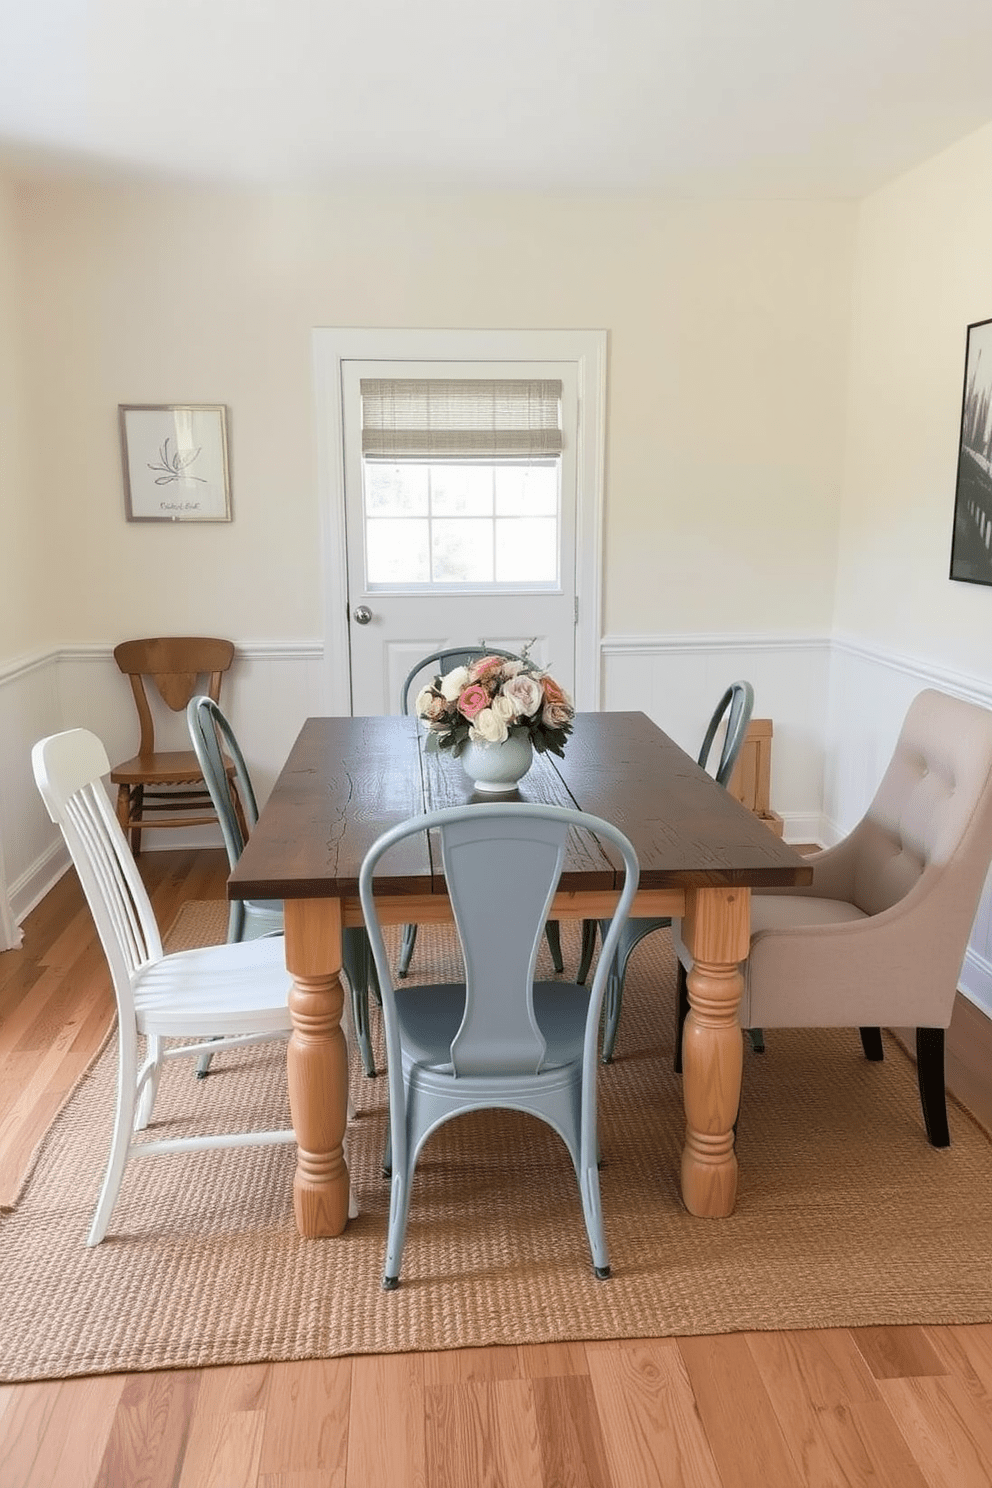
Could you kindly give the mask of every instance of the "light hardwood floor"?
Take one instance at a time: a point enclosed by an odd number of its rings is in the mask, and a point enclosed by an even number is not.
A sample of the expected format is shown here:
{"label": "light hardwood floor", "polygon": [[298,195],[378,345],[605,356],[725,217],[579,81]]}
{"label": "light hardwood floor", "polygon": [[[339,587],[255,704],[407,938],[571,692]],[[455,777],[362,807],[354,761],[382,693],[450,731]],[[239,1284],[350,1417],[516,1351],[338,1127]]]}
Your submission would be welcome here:
{"label": "light hardwood floor", "polygon": [[[992,1484],[992,1325],[976,1327],[862,1329],[485,1349],[111,1376],[0,1387],[0,1486],[7,1488],[338,1488],[524,1488],[681,1488],[812,1488],[867,1484],[878,1488],[970,1488]],[[21,1151],[30,1148],[97,1043],[111,1011],[109,984],[93,929],[73,875],[67,875],[28,920],[24,949],[0,956],[0,1191]],[[221,852],[145,854],[140,860],[163,928],[184,899],[221,896],[225,871]],[[948,1073],[986,1122],[992,1110],[992,1027],[965,1003],[956,1012],[949,1040]]]}

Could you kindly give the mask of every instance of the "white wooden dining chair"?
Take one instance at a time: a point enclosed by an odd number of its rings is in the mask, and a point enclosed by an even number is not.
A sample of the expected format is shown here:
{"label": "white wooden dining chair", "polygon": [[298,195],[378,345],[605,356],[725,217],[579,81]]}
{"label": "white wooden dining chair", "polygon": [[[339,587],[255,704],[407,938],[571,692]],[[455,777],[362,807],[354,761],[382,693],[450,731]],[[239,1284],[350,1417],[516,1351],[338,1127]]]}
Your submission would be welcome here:
{"label": "white wooden dining chair", "polygon": [[[421,1147],[438,1127],[461,1113],[495,1107],[526,1112],[549,1124],[564,1140],[575,1168],[595,1274],[602,1279],[611,1274],[599,1190],[596,1092],[599,1019],[607,969],[638,885],[639,867],[633,846],[617,828],[595,816],[556,806],[514,802],[490,803],[434,811],[401,823],[381,836],[365,856],[359,880],[360,898],[378,972],[383,1005],[389,1085],[391,1200],[383,1286],[389,1291],[398,1285],[413,1175]],[[384,853],[410,835],[437,829],[441,844],[444,872],[465,965],[465,982],[395,988],[375,904],[373,875]],[[542,933],[561,874],[569,831],[583,829],[615,846],[624,861],[624,882],[591,990],[573,983],[533,981]]]}
{"label": "white wooden dining chair", "polygon": [[[110,969],[117,1004],[119,1049],[116,1115],[106,1173],[87,1240],[91,1247],[104,1239],[129,1159],[236,1146],[294,1142],[292,1129],[157,1140],[136,1138],[149,1124],[164,1061],[200,1055],[208,1038],[211,1053],[290,1035],[291,1023],[287,1002],[290,984],[281,938],[264,939],[164,954],[151,903],[102,782],[111,767],[102,742],[90,731],[75,729],[39,740],[32,752],[33,773],[51,819],[60,827],[92,913]],[[195,1043],[165,1048],[165,1039],[197,1039]],[[139,1037],[145,1038],[145,1061],[138,1066]]]}

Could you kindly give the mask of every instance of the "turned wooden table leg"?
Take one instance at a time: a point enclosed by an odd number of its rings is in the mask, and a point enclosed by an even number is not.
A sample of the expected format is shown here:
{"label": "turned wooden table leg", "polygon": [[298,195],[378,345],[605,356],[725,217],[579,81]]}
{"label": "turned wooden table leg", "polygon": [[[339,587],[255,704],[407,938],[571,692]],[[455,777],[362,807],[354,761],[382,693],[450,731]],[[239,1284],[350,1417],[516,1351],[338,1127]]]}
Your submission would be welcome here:
{"label": "turned wooden table leg", "polygon": [[290,899],[285,902],[286,963],[293,979],[289,1002],[293,1025],[287,1056],[289,1098],[298,1151],[294,1190],[294,1208],[298,1229],[304,1237],[334,1236],[342,1233],[348,1218],[349,1179],[342,1148],[346,1122],[348,1069],[346,1044],[341,1022],[344,993],[340,978],[342,937],[340,901],[334,899]]}
{"label": "turned wooden table leg", "polygon": [[718,1218],[733,1213],[738,1175],[733,1130],[739,1105],[742,1070],[742,1035],[737,1016],[743,981],[738,965],[747,955],[749,940],[750,892],[747,888],[723,888],[688,890],[681,934],[695,962],[688,978],[689,1013],[683,1033],[683,1092],[687,1126],[681,1169],[682,1197],[691,1214]]}

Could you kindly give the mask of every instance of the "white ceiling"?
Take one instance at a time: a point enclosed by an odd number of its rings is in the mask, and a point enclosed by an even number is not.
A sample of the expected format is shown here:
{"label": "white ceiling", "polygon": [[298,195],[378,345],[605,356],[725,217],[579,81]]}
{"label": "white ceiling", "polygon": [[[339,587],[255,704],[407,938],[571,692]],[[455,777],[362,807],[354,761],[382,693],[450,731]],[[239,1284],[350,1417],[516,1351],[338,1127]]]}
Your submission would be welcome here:
{"label": "white ceiling", "polygon": [[36,167],[296,186],[629,191],[687,195],[854,196],[864,194],[992,119],[992,0],[610,0],[0,0],[0,158]]}

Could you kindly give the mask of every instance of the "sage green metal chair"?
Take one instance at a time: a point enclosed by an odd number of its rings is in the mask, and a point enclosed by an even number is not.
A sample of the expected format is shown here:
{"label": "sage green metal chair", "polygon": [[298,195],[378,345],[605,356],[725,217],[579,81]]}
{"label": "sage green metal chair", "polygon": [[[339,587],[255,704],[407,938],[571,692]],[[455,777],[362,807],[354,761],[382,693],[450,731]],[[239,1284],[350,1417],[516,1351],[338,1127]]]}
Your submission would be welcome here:
{"label": "sage green metal chair", "polygon": [[[639,869],[634,847],[622,833],[602,819],[563,807],[517,802],[495,802],[431,812],[394,826],[375,842],[363,862],[358,887],[382,993],[389,1086],[391,1196],[383,1285],[389,1291],[398,1285],[414,1169],[425,1142],[444,1122],[475,1109],[506,1108],[534,1115],[552,1127],[565,1142],[575,1168],[595,1274],[602,1279],[611,1274],[599,1190],[596,1087],[599,1028],[606,973],[637,888]],[[440,838],[445,876],[465,966],[465,982],[395,988],[374,900],[374,872],[385,852],[410,836],[436,829]],[[574,983],[533,981],[540,937],[562,870],[569,830],[583,828],[620,851],[625,878],[591,990]],[[481,1222],[498,1222],[495,1204]],[[526,1224],[526,1214],[513,1214],[513,1225]]]}
{"label": "sage green metal chair", "polygon": [[[520,660],[518,653],[482,645],[477,647],[457,647],[444,649],[421,658],[410,671],[401,686],[400,695],[401,712],[405,716],[409,714],[413,684],[426,674],[431,681],[435,675],[443,675],[461,666],[468,666],[486,656],[497,656],[512,660]],[[416,941],[417,924],[407,924],[403,928],[397,974],[402,978],[407,977]],[[556,920],[548,920],[545,932],[555,971],[562,974],[564,968],[560,938],[560,927]]]}
{"label": "sage green metal chair", "polygon": [[[746,681],[736,681],[726,689],[709,722],[697,762],[706,769],[720,727],[726,717],[726,729],[714,777],[720,785],[726,787],[732,774],[749,725],[754,703],[753,687]],[[629,919],[623,929],[609,974],[606,988],[602,1058],[604,1063],[612,1062],[622,1006],[623,988],[627,965],[633,950],[648,934],[671,925],[670,917],[638,917]],[[607,922],[583,921],[582,955],[577,980],[582,984],[586,979],[595,949],[597,925],[604,936]],[[682,999],[687,996],[680,976],[675,1068],[681,1071],[681,1030],[685,1015],[682,1009]],[[761,1043],[761,1029],[750,1030],[755,1048]]]}
{"label": "sage green metal chair", "polygon": [[[248,835],[258,819],[257,802],[244,756],[231,726],[218,704],[205,694],[192,698],[187,707],[187,721],[193,747],[213,804],[219,818],[230,867],[237,865]],[[375,975],[368,938],[363,927],[344,929],[342,959],[350,990],[355,1033],[366,1074],[371,1078],[376,1073],[369,1026],[368,997],[370,985],[375,991]],[[227,940],[232,943],[283,932],[283,903],[277,900],[239,901],[231,901]],[[234,783],[243,814],[237,812],[229,783],[232,762]],[[197,1072],[201,1078],[206,1074],[211,1060],[208,1053],[199,1060]]]}

